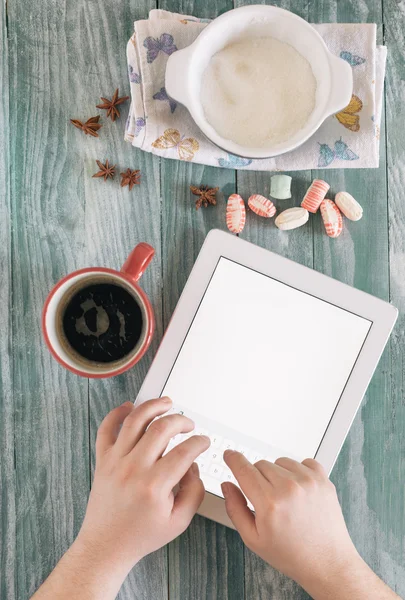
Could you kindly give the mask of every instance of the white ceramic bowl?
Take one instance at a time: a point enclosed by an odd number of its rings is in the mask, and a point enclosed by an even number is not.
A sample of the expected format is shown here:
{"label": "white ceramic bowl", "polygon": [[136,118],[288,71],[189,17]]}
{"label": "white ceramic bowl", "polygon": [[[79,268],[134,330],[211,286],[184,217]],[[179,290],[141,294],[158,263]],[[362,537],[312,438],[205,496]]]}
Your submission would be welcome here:
{"label": "white ceramic bowl", "polygon": [[[263,5],[251,5],[232,10],[213,20],[190,46],[171,55],[168,60],[166,71],[166,90],[171,97],[185,106],[202,132],[215,144],[230,153],[245,157],[256,159],[276,156],[293,150],[302,144],[313,135],[327,117],[345,108],[350,102],[353,84],[351,67],[348,63],[329,52],[322,38],[313,27],[304,20],[291,12],[276,7]],[[315,107],[306,125],[290,139],[280,144],[254,148],[246,148],[228,139],[221,137],[207,121],[199,98],[202,76],[212,56],[230,43],[254,36],[259,37],[270,36],[293,46],[310,64],[317,83]]]}

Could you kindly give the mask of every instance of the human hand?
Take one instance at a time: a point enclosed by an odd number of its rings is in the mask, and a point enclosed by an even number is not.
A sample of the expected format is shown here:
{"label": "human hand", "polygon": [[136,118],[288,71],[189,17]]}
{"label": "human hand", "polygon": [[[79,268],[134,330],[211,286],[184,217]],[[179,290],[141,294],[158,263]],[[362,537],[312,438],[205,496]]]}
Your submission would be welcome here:
{"label": "human hand", "polygon": [[[170,439],[177,434],[191,432],[195,425],[189,418],[179,415],[165,416],[149,425],[154,418],[165,413],[171,406],[171,400],[166,397],[146,402],[135,408],[133,404],[128,402],[111,411],[100,425],[96,443],[96,466],[94,480],[83,525],[78,537],[77,543],[95,553],[112,570],[116,569],[122,579],[138,560],[174,539],[186,529],[204,497],[204,487],[194,460],[210,446],[210,439],[204,436],[192,436],[161,457]],[[172,490],[178,483],[180,488],[176,496]]]}
{"label": "human hand", "polygon": [[232,471],[245,495],[255,508],[255,515],[248,509],[245,497],[235,485],[226,482],[222,485],[227,513],[247,546],[272,566],[293,579],[314,595],[315,586],[338,571],[361,560],[352,542],[346,527],[334,486],[330,481],[321,465],[316,460],[308,459],[300,463],[287,458],[281,458],[272,463],[263,460],[252,465],[240,452],[226,451],[223,458]]}

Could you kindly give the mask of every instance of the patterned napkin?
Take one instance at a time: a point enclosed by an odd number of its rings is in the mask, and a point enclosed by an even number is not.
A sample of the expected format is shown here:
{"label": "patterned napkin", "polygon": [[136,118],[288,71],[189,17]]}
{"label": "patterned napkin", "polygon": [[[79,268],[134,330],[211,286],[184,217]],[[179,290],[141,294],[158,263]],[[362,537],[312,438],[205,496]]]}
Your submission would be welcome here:
{"label": "patterned napkin", "polygon": [[186,108],[169,98],[164,87],[166,62],[170,54],[191,44],[209,21],[159,10],[151,10],[148,20],[135,21],[134,32],[127,46],[128,66],[132,100],[128,119],[126,125],[125,138],[132,145],[166,158],[180,159],[213,166],[263,171],[306,170],[321,168],[378,168],[379,156],[379,137],[386,58],[386,47],[376,45],[376,24],[328,24],[314,25],[315,29],[321,34],[330,50],[344,59],[353,67],[354,87],[352,99],[348,107],[336,115],[328,118],[314,136],[298,149],[276,158],[251,160],[234,156],[218,148],[206,139],[195,124]]}

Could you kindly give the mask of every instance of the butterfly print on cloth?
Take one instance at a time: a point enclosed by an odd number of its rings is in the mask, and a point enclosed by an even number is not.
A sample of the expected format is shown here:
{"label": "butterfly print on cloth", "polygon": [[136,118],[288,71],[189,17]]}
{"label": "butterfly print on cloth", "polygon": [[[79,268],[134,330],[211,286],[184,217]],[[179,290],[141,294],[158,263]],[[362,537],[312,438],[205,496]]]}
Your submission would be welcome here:
{"label": "butterfly print on cloth", "polygon": [[156,59],[160,51],[170,56],[173,52],[177,51],[177,47],[175,46],[173,36],[164,32],[159,39],[151,37],[149,37],[144,40],[143,44],[147,51],[147,62],[152,63]]}
{"label": "butterfly print on cloth", "polygon": [[228,159],[220,158],[217,159],[219,166],[225,168],[231,168],[235,169],[245,167],[252,163],[252,159],[243,158],[232,154],[228,153]]}
{"label": "butterfly print on cloth", "polygon": [[156,100],[167,101],[170,107],[171,113],[173,114],[177,106],[177,102],[170,98],[167,93],[165,87],[162,87],[159,92],[158,92],[153,95],[153,99]]}
{"label": "butterfly print on cloth", "polygon": [[141,75],[134,71],[133,67],[130,65],[128,65],[128,69],[129,77],[131,83],[141,84],[142,82],[142,80]]}
{"label": "butterfly print on cloth", "polygon": [[359,158],[348,146],[340,137],[340,140],[337,140],[334,145],[334,149],[330,148],[330,146],[326,144],[320,144],[320,153],[318,163],[318,167],[321,168],[328,166],[336,159],[339,159],[349,161],[358,160]]}
{"label": "butterfly print on cloth", "polygon": [[134,136],[137,137],[146,124],[146,122],[145,118],[140,117],[136,119],[136,125],[135,129]]}
{"label": "butterfly print on cloth", "polygon": [[353,94],[351,100],[349,104],[346,108],[335,115],[338,121],[346,128],[354,132],[358,132],[360,129],[360,119],[359,115],[355,114],[361,111],[363,107],[363,103],[359,97]]}
{"label": "butterfly print on cloth", "polygon": [[186,138],[182,137],[177,129],[167,129],[159,138],[152,143],[152,147],[162,150],[177,148],[178,155],[181,160],[187,161],[191,161],[196,153],[199,149],[199,144],[197,140],[193,138]]}
{"label": "butterfly print on cloth", "polygon": [[362,64],[366,62],[366,59],[347,51],[342,51],[340,54],[340,58],[341,58],[347,62],[353,67],[355,67]]}

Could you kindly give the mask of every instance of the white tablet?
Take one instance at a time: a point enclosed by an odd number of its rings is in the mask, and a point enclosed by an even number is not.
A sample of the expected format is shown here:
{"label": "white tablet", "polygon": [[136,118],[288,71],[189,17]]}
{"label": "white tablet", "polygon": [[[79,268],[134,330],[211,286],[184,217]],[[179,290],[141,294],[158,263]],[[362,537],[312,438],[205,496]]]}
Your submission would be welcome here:
{"label": "white tablet", "polygon": [[[212,230],[207,237],[186,285],[156,356],[137,398],[137,403],[163,395],[170,396],[174,403],[172,411],[182,411],[196,422],[196,432],[208,434],[212,441],[210,449],[197,460],[207,493],[199,513],[223,524],[231,525],[225,511],[220,482],[235,479],[221,458],[226,448],[238,449],[254,462],[263,458],[273,461],[280,456],[289,456],[300,461],[308,457],[316,458],[330,472],[356,413],[397,317],[397,310],[390,304],[224,232]],[[190,435],[171,440],[169,449]]]}

